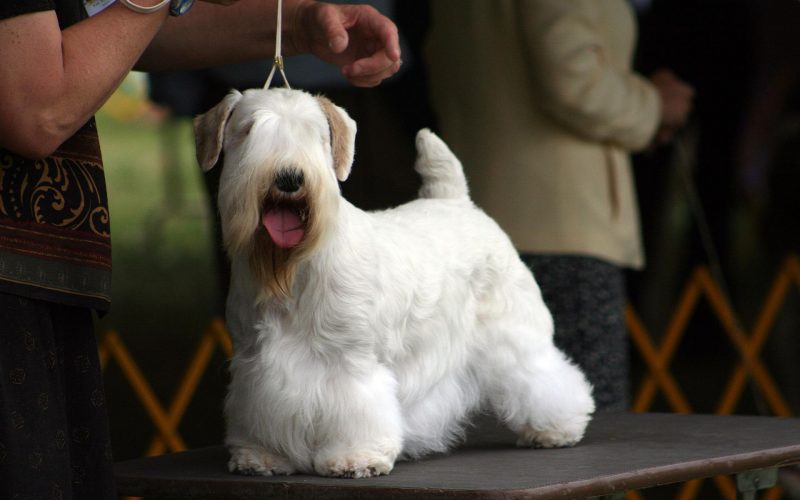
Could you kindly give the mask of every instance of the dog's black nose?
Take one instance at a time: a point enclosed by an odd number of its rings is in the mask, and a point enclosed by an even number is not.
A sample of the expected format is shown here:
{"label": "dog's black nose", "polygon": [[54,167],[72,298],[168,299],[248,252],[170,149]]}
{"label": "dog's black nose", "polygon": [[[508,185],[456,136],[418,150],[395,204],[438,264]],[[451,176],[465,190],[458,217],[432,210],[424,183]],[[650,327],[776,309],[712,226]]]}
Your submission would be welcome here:
{"label": "dog's black nose", "polygon": [[303,172],[298,170],[281,170],[278,174],[275,181],[275,186],[281,191],[287,193],[293,193],[299,190],[303,186],[304,180]]}

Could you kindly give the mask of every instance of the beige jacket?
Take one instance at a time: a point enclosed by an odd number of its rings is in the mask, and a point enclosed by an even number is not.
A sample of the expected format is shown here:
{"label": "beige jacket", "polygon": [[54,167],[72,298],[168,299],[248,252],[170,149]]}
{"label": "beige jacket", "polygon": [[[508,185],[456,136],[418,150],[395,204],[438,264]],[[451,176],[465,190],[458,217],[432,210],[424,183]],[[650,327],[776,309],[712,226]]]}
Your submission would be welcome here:
{"label": "beige jacket", "polygon": [[643,78],[630,70],[637,29],[632,11],[625,0],[434,0],[431,31],[427,49],[432,97],[444,138],[464,163],[474,200],[508,232],[520,252],[581,254],[598,257],[619,265],[641,268],[644,261],[629,152],[645,148],[654,136],[660,117],[660,103],[656,90]]}

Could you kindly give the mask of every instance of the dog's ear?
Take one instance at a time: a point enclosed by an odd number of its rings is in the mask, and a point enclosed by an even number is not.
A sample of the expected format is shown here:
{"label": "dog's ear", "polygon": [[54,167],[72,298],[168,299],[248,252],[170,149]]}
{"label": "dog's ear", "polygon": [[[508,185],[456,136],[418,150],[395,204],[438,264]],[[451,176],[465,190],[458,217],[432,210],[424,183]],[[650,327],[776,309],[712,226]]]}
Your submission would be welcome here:
{"label": "dog's ear", "polygon": [[223,100],[210,110],[194,119],[194,126],[197,161],[203,171],[208,171],[217,163],[223,145],[225,125],[234,108],[243,95],[238,90],[232,90]]}
{"label": "dog's ear", "polygon": [[337,106],[324,96],[316,96],[320,106],[327,117],[330,129],[331,143],[331,148],[336,176],[340,181],[346,180],[350,173],[354,157],[355,149],[356,124],[343,109]]}

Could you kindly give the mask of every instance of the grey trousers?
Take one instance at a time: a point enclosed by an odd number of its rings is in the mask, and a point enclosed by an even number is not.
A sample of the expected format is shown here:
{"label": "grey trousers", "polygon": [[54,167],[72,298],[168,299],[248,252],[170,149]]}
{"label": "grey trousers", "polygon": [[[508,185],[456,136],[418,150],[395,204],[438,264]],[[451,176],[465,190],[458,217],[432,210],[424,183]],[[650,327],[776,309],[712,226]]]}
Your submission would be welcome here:
{"label": "grey trousers", "polygon": [[598,411],[626,411],[630,406],[629,347],[624,317],[626,295],[623,269],[601,260],[585,256],[559,255],[523,254],[522,259],[533,272],[541,290],[545,302],[553,315],[555,327],[554,340],[556,345],[581,367],[594,388],[594,396]]}

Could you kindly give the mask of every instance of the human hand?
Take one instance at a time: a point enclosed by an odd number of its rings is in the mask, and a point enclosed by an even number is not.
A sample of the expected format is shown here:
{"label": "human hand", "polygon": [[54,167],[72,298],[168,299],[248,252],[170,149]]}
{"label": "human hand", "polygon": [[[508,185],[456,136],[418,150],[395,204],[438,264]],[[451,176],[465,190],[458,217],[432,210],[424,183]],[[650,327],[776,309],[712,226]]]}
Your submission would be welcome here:
{"label": "human hand", "polygon": [[304,1],[291,6],[284,12],[290,27],[285,41],[288,53],[310,53],[324,61],[339,66],[344,77],[355,85],[363,87],[374,87],[398,71],[402,62],[397,29],[393,22],[381,14],[371,6],[329,4],[312,1]]}
{"label": "human hand", "polygon": [[694,89],[687,83],[678,78],[673,72],[667,69],[660,69],[651,75],[650,80],[659,94],[661,102],[661,121],[654,140],[655,144],[662,144],[670,141],[678,130],[685,125],[692,108]]}

